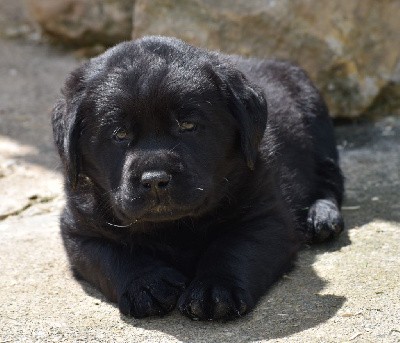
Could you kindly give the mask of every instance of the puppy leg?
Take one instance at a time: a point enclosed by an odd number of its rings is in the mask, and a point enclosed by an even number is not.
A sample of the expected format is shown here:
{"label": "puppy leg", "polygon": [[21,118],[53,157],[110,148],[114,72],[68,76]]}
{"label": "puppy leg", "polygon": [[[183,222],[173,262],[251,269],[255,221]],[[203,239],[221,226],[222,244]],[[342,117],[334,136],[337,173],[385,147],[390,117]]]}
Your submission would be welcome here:
{"label": "puppy leg", "polygon": [[212,243],[201,259],[195,277],[178,301],[179,310],[185,315],[194,320],[227,320],[242,316],[253,308],[258,300],[278,277],[288,270],[298,248],[297,242],[291,238],[283,223],[279,223],[273,220],[267,220],[256,223],[250,223],[246,226],[234,231],[229,232]]}
{"label": "puppy leg", "polygon": [[308,214],[307,223],[308,231],[311,233],[312,241],[317,242],[321,242],[338,236],[343,230],[344,226],[344,222],[342,216],[338,207],[335,201],[330,199],[318,199],[310,208]]}
{"label": "puppy leg", "polygon": [[67,252],[74,272],[100,290],[110,301],[117,302],[121,313],[138,318],[155,315],[163,315],[171,311],[175,306],[178,298],[184,290],[186,279],[180,272],[153,257],[137,251],[133,254],[129,249],[97,238],[69,235],[64,232],[63,237]]}
{"label": "puppy leg", "polygon": [[317,242],[321,242],[338,236],[344,230],[344,222],[340,210],[343,194],[343,178],[339,166],[335,160],[326,158],[318,163],[318,190],[317,199],[309,208],[307,219],[307,228],[312,241]]}

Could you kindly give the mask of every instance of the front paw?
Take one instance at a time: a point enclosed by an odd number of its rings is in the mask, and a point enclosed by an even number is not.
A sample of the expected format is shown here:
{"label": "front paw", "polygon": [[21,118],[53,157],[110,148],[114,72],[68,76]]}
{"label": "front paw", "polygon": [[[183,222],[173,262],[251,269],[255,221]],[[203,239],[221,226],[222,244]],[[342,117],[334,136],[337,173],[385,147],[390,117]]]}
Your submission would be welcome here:
{"label": "front paw", "polygon": [[242,316],[251,310],[254,306],[254,302],[251,296],[246,290],[234,285],[227,281],[221,280],[217,278],[209,278],[207,279],[195,279],[189,286],[181,296],[178,302],[179,310],[185,315],[194,320],[230,320]]}
{"label": "front paw", "polygon": [[186,278],[179,272],[172,268],[164,267],[160,267],[148,272],[146,272],[142,275],[136,275],[128,281],[122,291],[118,301],[119,308],[121,313],[128,316],[132,316],[136,318],[141,318],[154,315],[161,316],[173,310],[176,304],[178,298],[182,293],[185,288]]}

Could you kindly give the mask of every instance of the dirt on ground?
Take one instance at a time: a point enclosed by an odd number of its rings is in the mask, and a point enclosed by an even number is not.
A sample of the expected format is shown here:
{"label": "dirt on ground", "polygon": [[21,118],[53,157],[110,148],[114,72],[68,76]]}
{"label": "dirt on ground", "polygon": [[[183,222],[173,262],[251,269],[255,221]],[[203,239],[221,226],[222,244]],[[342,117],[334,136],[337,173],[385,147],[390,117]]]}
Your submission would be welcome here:
{"label": "dirt on ground", "polygon": [[295,269],[275,285],[251,314],[244,318],[228,323],[190,321],[176,311],[164,318],[132,319],[121,316],[116,306],[106,301],[103,296],[85,283],[79,283],[71,276],[59,234],[58,217],[63,204],[62,181],[58,160],[52,142],[49,114],[66,74],[81,62],[70,55],[36,43],[0,40],[0,338],[1,342],[267,342],[400,342],[400,118],[390,116],[377,122],[340,126],[336,128],[342,165],[346,179],[346,199],[343,210],[347,229],[338,240],[327,244],[307,247],[300,253]]}

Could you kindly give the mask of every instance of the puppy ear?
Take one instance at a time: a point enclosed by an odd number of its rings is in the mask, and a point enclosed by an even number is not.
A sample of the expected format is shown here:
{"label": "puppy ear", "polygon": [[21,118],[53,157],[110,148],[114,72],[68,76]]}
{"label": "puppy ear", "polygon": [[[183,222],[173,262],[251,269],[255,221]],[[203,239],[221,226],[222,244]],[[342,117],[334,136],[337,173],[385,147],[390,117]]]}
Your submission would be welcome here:
{"label": "puppy ear", "polygon": [[81,103],[82,95],[81,78],[78,70],[70,75],[65,84],[65,86],[62,92],[63,97],[58,100],[52,111],[52,124],[54,141],[62,161],[66,177],[67,183],[72,189],[76,188],[80,165],[79,161],[78,144],[80,132],[80,125],[78,116],[79,108]]}
{"label": "puppy ear", "polygon": [[220,66],[217,70],[217,74],[219,81],[219,86],[226,99],[230,111],[239,124],[241,143],[241,147],[247,162],[248,168],[253,169],[258,153],[258,148],[265,130],[267,121],[267,104],[262,89],[249,81],[241,72],[230,66]]}

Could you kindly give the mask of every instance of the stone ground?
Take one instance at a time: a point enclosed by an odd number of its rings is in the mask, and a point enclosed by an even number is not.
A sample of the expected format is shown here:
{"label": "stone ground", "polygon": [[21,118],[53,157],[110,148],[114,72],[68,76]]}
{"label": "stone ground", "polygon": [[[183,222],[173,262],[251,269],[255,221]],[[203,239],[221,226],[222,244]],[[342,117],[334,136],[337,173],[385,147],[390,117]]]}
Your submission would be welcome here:
{"label": "stone ground", "polygon": [[251,315],[237,321],[226,323],[190,321],[176,312],[163,318],[154,318],[138,320],[121,317],[115,305],[108,303],[100,294],[84,283],[80,284],[71,277],[58,232],[58,217],[63,201],[59,163],[53,149],[49,119],[49,112],[66,74],[79,63],[74,57],[59,51],[32,43],[0,40],[0,331],[0,342],[261,342],[400,342],[400,118],[390,117],[376,122],[336,127],[343,168],[347,179],[347,198],[344,209],[347,229],[339,240],[329,244],[310,247],[303,250],[299,257],[296,269],[276,285],[263,299]]}

